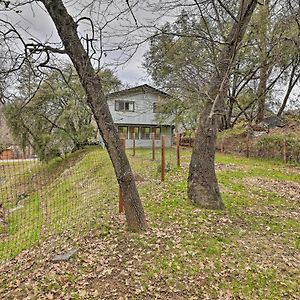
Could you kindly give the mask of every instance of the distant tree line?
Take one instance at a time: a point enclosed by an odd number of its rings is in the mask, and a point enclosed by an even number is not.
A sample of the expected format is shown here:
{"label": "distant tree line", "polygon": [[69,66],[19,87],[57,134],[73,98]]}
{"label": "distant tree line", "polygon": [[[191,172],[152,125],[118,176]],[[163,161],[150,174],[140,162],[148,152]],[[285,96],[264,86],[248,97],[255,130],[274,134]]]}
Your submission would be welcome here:
{"label": "distant tree line", "polygon": [[[21,2],[17,1],[0,1],[1,11],[11,10],[18,15],[24,5],[29,5],[34,10],[36,4],[41,5],[54,22],[61,43],[40,42],[33,38],[28,41],[20,32],[8,15],[0,18],[1,25],[0,36],[3,45],[8,47],[7,55],[12,61],[9,73],[20,71],[25,61],[32,59],[38,70],[51,67],[50,61],[59,54],[68,55],[77,74],[82,89],[83,103],[77,97],[81,92],[73,93],[77,85],[72,76],[63,76],[72,89],[52,88],[63,82],[50,72],[45,75],[45,79],[37,82],[39,89],[24,101],[15,101],[20,107],[31,108],[18,115],[18,108],[13,114],[20,116],[22,126],[18,130],[27,127],[21,135],[24,140],[35,141],[37,148],[46,149],[51,135],[70,141],[76,146],[89,129],[90,122],[87,111],[91,111],[111,159],[120,188],[124,196],[127,223],[129,228],[135,230],[145,230],[148,226],[129,162],[122,147],[106,101],[103,74],[98,75],[94,65],[112,51],[121,51],[129,59],[143,42],[151,40],[150,48],[146,56],[145,65],[157,85],[168,90],[175,96],[173,102],[168,104],[168,112],[176,114],[176,122],[195,129],[195,139],[189,168],[188,189],[189,200],[200,207],[214,209],[224,208],[216,176],[214,163],[217,132],[221,129],[233,127],[240,118],[259,123],[268,109],[273,109],[275,90],[288,81],[288,88],[277,113],[282,114],[299,77],[298,61],[299,29],[299,2],[294,0],[245,0],[235,1],[231,0],[137,1],[133,4],[128,1],[91,1],[85,5],[79,1],[74,1],[74,5],[81,5],[80,15],[71,16],[66,7],[70,1],[54,0],[28,1]],[[175,23],[171,22],[161,27],[159,22],[164,16],[182,11]],[[137,14],[140,5],[154,19],[146,24]],[[108,39],[104,40],[102,35],[112,29],[114,21],[121,26],[108,34]],[[41,139],[35,139],[37,128],[42,128],[46,135]],[[80,25],[89,26],[89,33],[84,35],[78,29]],[[115,38],[116,47],[106,47],[110,36]],[[23,54],[13,47],[16,39],[23,47]],[[142,38],[136,42],[132,40],[132,36]],[[33,117],[39,121],[35,124],[31,124]],[[19,90],[15,97],[23,98]],[[32,84],[25,83],[27,90]],[[56,137],[50,142],[55,144]]]}
{"label": "distant tree line", "polygon": [[[35,152],[41,160],[48,160],[56,156],[60,156],[79,149],[83,146],[96,142],[98,133],[96,125],[91,111],[87,103],[85,94],[78,77],[77,73],[71,65],[65,65],[62,63],[59,67],[59,71],[55,69],[49,71],[39,78],[35,76],[29,63],[25,63],[18,73],[18,77],[15,96],[5,106],[4,113],[8,124],[16,140],[19,141],[23,149],[29,146],[33,148]],[[99,74],[103,79],[103,88],[106,93],[117,90],[121,84],[120,80],[108,69],[100,70]]]}
{"label": "distant tree line", "polygon": [[[300,48],[299,4],[294,1],[283,1],[265,0],[259,2],[241,44],[230,73],[225,102],[220,129],[231,128],[241,120],[251,123],[260,123],[267,114],[274,114],[281,116],[289,104],[294,105],[298,98],[292,95],[299,82],[300,74],[299,54]],[[167,90],[175,96],[171,103],[167,103],[165,111],[175,116],[175,120],[184,128],[196,129],[198,113],[202,110],[208,92],[207,90],[212,74],[217,71],[216,67],[217,59],[224,44],[224,39],[229,29],[230,17],[227,13],[222,15],[220,11],[213,8],[213,0],[210,3],[200,8],[203,16],[202,18],[184,9],[181,14],[173,23],[169,22],[157,29],[157,34],[151,38],[150,47],[145,56],[145,61],[144,65],[155,84]],[[230,0],[230,7],[237,8]]]}

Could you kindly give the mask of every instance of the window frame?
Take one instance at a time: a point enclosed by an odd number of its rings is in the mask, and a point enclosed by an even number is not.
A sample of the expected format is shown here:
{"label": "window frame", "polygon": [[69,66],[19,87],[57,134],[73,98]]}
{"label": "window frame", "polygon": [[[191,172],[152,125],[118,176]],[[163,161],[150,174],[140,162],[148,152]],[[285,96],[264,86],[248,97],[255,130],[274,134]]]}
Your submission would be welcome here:
{"label": "window frame", "polygon": [[[154,133],[155,135],[155,140],[160,140],[162,133],[162,128],[158,126],[154,127],[151,128],[151,133]],[[157,132],[156,132],[159,128],[159,135],[157,135]]]}
{"label": "window frame", "polygon": [[[128,137],[128,130],[129,130],[128,126],[122,126],[120,125],[116,128],[118,128],[118,133],[120,138],[122,138],[122,137],[126,139],[127,141]],[[121,134],[120,129],[121,128],[126,128],[126,132],[127,134],[125,137],[123,134],[123,130]]]}
{"label": "window frame", "polygon": [[129,139],[133,140],[133,134],[134,130],[133,133],[131,130],[136,128],[138,129],[136,134],[135,136],[135,140],[138,140],[139,139],[140,131],[140,127],[138,126],[128,126],[129,128],[129,132],[128,130],[129,134]]}
{"label": "window frame", "polygon": [[153,110],[152,108],[153,112],[153,113],[157,113],[157,102],[153,102],[152,106]]}
{"label": "window frame", "polygon": [[[135,110],[135,101],[116,100],[115,101],[115,111],[128,112],[134,112]],[[130,104],[132,104],[132,111],[130,108]],[[128,104],[128,109],[126,109],[126,104]],[[119,107],[123,106],[122,107],[122,108]]]}
{"label": "window frame", "polygon": [[[140,134],[141,140],[150,140],[151,138],[151,127],[149,126],[142,126],[141,128],[140,126],[140,131],[141,129]],[[148,130],[149,128],[149,137],[147,138],[144,137],[144,133],[143,130],[147,128]]]}

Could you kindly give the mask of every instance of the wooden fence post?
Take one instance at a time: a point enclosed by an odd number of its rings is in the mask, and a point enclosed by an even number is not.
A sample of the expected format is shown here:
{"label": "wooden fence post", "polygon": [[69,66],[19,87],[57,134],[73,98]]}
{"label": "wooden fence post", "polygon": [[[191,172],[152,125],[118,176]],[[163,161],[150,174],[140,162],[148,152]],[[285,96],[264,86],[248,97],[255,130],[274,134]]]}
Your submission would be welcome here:
{"label": "wooden fence post", "polygon": [[131,155],[135,156],[135,152],[136,142],[135,132],[133,132],[133,137],[132,135],[133,141],[133,154]]}
{"label": "wooden fence post", "polygon": [[[124,199],[122,191],[120,185],[119,188],[119,213],[125,212],[124,211]],[[125,138],[122,137],[122,138],[120,139],[122,148],[125,152],[126,146],[126,142]]]}
{"label": "wooden fence post", "polygon": [[221,143],[221,153],[223,153],[224,155],[225,150],[224,145],[224,141],[222,138]]}
{"label": "wooden fence post", "polygon": [[152,147],[152,159],[154,162],[155,158],[155,133],[153,133],[155,132],[151,133]]}
{"label": "wooden fence post", "polygon": [[161,181],[163,182],[165,179],[165,166],[166,168],[165,159],[165,136],[162,135],[161,138]]}
{"label": "wooden fence post", "polygon": [[178,132],[176,135],[176,154],[177,162],[177,166],[180,167],[180,135]]}
{"label": "wooden fence post", "polygon": [[287,151],[287,142],[284,138],[283,147],[283,159],[284,163],[287,163],[288,162]]}
{"label": "wooden fence post", "polygon": [[246,157],[249,158],[250,154],[250,141],[249,136],[247,133],[246,142]]}

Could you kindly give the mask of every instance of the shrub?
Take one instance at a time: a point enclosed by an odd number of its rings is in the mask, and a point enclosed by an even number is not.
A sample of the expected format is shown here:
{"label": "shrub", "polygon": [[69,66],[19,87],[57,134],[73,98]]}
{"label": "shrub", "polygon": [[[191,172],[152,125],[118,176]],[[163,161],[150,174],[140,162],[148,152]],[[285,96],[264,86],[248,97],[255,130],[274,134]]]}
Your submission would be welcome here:
{"label": "shrub", "polygon": [[0,141],[0,153],[4,151],[5,149],[5,148],[4,144]]}
{"label": "shrub", "polygon": [[[300,163],[300,135],[298,130],[291,131],[288,128],[285,130],[280,129],[273,132],[256,137],[251,137],[248,144],[249,146],[249,152],[250,156],[271,159],[277,159],[284,160],[284,152],[286,152],[287,161],[292,162]],[[217,143],[217,150],[223,149],[225,152],[245,155],[247,146],[247,132],[244,125],[244,127],[239,127],[221,132],[218,134]]]}

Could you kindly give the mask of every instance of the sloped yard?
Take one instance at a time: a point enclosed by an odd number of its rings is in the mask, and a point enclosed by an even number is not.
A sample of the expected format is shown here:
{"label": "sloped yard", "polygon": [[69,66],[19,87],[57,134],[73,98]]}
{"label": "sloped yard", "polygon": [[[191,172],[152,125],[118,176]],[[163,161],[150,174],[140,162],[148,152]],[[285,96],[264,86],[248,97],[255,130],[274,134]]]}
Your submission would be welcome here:
{"label": "sloped yard", "polygon": [[[300,208],[300,179],[299,166],[286,165],[273,161],[266,161],[219,155],[217,159],[217,170],[226,210],[222,211],[203,210],[189,204],[186,195],[186,184],[188,163],[190,150],[183,151],[182,168],[175,167],[173,149],[167,153],[169,169],[166,182],[161,183],[159,179],[159,160],[152,162],[150,152],[146,150],[139,150],[135,158],[127,151],[135,172],[142,177],[137,182],[144,205],[150,228],[146,233],[139,234],[127,232],[125,226],[125,217],[117,214],[117,187],[108,157],[102,150],[93,149],[100,161],[97,167],[88,159],[77,162],[75,166],[92,170],[85,176],[78,178],[77,187],[81,184],[87,200],[89,187],[95,178],[99,183],[99,188],[92,193],[92,201],[84,207],[88,213],[73,214],[74,218],[87,224],[74,230],[66,226],[28,250],[24,251],[14,259],[3,264],[0,268],[0,298],[7,299],[202,299],[300,299],[300,226],[299,222]],[[77,254],[66,262],[52,262],[53,255],[74,248],[78,249]],[[81,194],[76,189],[76,196],[71,209],[80,204]],[[52,186],[55,190],[62,182],[62,177]],[[64,172],[64,181],[68,176],[68,170]],[[84,222],[87,217],[90,222]]]}

